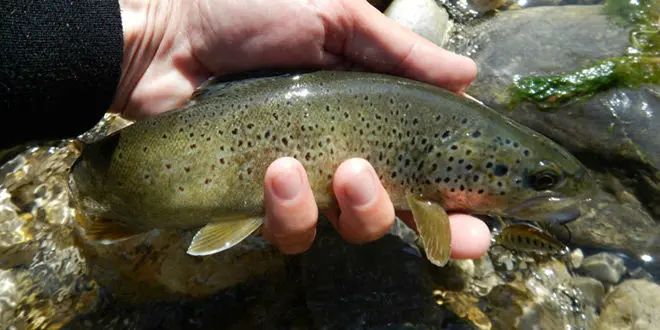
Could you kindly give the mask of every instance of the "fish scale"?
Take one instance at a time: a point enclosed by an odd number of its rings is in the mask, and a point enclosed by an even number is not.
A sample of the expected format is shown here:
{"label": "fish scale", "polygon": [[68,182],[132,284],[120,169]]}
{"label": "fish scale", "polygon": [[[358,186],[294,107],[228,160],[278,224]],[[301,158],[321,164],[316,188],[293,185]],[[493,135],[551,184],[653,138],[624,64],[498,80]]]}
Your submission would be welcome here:
{"label": "fish scale", "polygon": [[[480,214],[515,216],[506,210],[521,204],[516,212],[523,216],[547,218],[575,204],[589,185],[583,165],[552,141],[471,100],[427,84],[398,77],[373,73],[317,71],[217,83],[203,86],[187,106],[136,123],[99,142],[85,146],[82,156],[71,170],[71,189],[80,201],[79,208],[93,215],[116,220],[132,233],[154,228],[199,226],[264,216],[263,180],[267,166],[279,157],[291,156],[303,163],[319,209],[328,209],[337,206],[332,189],[332,175],[342,161],[355,157],[365,158],[373,165],[397,210],[416,210],[410,206],[412,200],[438,204],[431,212],[458,211]],[[556,174],[557,188],[540,190],[529,186],[541,170]],[[228,235],[232,228],[223,228],[212,235]],[[551,195],[565,203],[551,201]]]}

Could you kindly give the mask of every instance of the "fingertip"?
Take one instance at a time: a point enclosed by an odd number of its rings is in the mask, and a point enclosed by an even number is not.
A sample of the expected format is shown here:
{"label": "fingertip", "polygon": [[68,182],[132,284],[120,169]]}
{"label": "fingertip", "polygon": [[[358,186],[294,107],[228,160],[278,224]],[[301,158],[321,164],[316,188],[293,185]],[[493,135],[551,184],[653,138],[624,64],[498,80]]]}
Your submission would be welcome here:
{"label": "fingertip", "polygon": [[352,243],[364,243],[376,240],[384,236],[394,222],[394,208],[388,194],[382,185],[375,171],[369,162],[360,158],[354,158],[343,162],[338,168],[333,179],[333,187],[341,212],[338,220],[333,223],[344,239]]}
{"label": "fingertip", "polygon": [[490,246],[491,238],[491,234],[487,225],[479,219],[465,214],[455,214],[450,216],[450,221],[452,236],[452,246],[451,257],[454,259],[477,259],[481,257],[486,253]]}
{"label": "fingertip", "polygon": [[266,209],[266,218],[263,229],[264,237],[275,244],[283,253],[297,253],[305,251],[311,244],[315,234],[315,228],[318,216],[318,211],[307,176],[301,163],[290,157],[283,157],[271,163],[266,172],[264,186],[264,197]]}

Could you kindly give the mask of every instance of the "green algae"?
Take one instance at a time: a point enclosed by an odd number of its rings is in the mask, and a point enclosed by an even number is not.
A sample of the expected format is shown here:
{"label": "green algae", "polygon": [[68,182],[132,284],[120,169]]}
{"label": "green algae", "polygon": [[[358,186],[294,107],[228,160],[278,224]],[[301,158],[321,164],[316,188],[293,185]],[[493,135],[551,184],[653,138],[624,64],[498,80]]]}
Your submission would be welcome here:
{"label": "green algae", "polygon": [[511,88],[512,96],[512,108],[524,101],[533,101],[542,108],[548,108],[560,105],[569,100],[587,98],[600,91],[613,87],[625,87],[636,88],[643,83],[660,84],[660,57],[655,57],[630,55],[602,60],[578,71],[572,73],[520,78],[515,80]]}
{"label": "green algae", "polygon": [[522,102],[529,101],[536,103],[541,109],[545,109],[559,106],[569,101],[586,99],[601,91],[616,87],[623,87],[636,88],[642,84],[660,84],[660,1],[654,0],[608,0],[603,6],[604,13],[622,23],[634,24],[630,34],[630,47],[624,55],[598,61],[586,67],[574,72],[537,76],[532,76],[516,78],[508,90],[510,97],[509,108],[513,109]]}

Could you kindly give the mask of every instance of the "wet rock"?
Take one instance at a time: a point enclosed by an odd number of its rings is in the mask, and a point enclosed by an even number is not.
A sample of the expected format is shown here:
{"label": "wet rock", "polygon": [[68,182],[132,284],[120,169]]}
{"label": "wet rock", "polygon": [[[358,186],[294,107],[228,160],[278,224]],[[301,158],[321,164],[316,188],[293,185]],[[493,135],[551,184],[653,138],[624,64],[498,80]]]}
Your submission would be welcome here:
{"label": "wet rock", "polygon": [[647,329],[656,329],[660,323],[660,314],[657,313],[660,309],[660,285],[646,280],[628,280],[623,282],[606,295],[602,305],[600,321],[598,325],[598,329],[606,330]]}
{"label": "wet rock", "polygon": [[588,277],[583,277],[579,276],[571,279],[572,286],[580,290],[582,294],[582,298],[586,305],[595,307],[600,306],[602,300],[605,294],[605,289],[602,283],[594,278]]}
{"label": "wet rock", "polygon": [[446,10],[438,5],[435,0],[394,0],[385,12],[385,15],[393,19],[401,25],[409,28],[418,34],[438,45],[442,46],[446,40],[450,26],[450,22],[448,14]]}
{"label": "wet rock", "polygon": [[603,252],[587,257],[584,261],[580,269],[581,273],[591,277],[610,284],[614,284],[618,283],[627,270],[623,259],[611,253]]}
{"label": "wet rock", "polygon": [[594,313],[584,307],[580,291],[570,285],[571,276],[562,261],[555,260],[533,267],[527,272],[518,272],[514,281],[495,287],[486,298],[490,307],[487,313],[493,323],[493,329],[563,329],[569,326],[590,328],[595,318]]}

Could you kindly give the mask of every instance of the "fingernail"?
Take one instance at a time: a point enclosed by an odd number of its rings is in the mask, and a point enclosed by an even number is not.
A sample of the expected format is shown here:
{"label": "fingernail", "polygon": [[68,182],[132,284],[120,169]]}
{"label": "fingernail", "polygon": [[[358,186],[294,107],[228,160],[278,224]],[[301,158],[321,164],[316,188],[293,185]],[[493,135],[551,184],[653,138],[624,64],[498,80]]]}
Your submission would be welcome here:
{"label": "fingernail", "polygon": [[374,175],[366,168],[357,168],[355,171],[355,178],[346,189],[346,195],[351,203],[356,206],[366,205],[374,199],[376,194],[376,184]]}
{"label": "fingernail", "polygon": [[303,182],[299,172],[293,167],[289,167],[284,170],[276,175],[272,180],[272,185],[274,194],[280,199],[285,200],[291,200],[295,198],[301,191]]}

